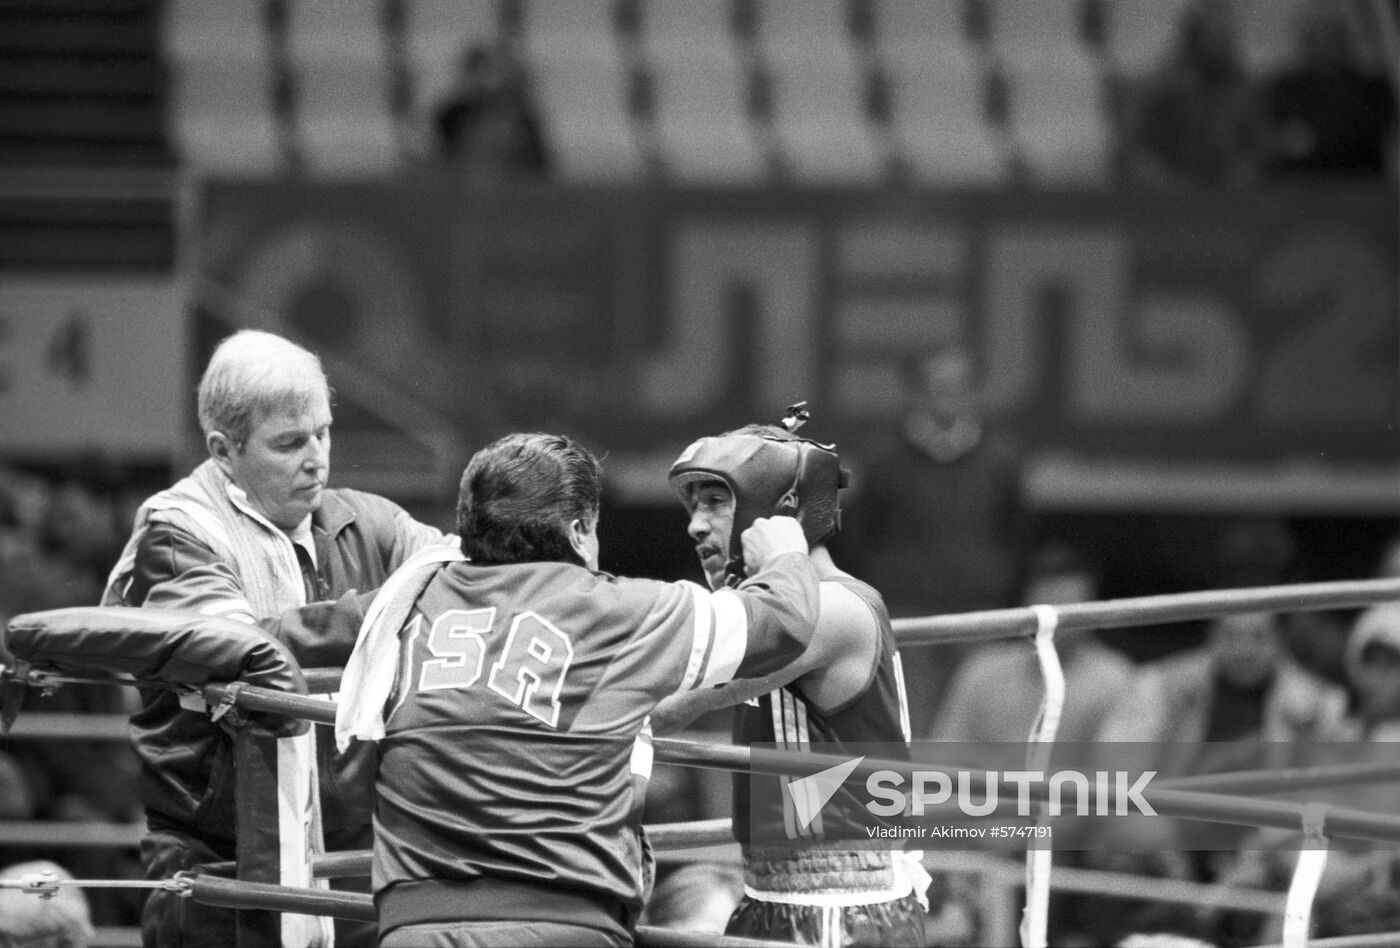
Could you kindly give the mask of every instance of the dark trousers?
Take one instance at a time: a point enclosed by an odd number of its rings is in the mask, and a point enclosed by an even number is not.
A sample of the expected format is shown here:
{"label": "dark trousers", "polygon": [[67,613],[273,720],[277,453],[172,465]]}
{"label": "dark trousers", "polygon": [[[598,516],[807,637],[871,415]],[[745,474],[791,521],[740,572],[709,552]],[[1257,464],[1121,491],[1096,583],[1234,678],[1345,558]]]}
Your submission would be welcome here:
{"label": "dark trousers", "polygon": [[[143,948],[228,948],[236,930],[236,914],[234,910],[200,904],[175,892],[153,889],[142,909],[141,926]],[[141,858],[147,880],[167,880],[179,872],[194,869],[209,863],[231,860],[234,855],[232,841],[224,847],[183,834],[163,830],[150,833],[141,841]]]}
{"label": "dark trousers", "polygon": [[[141,926],[143,948],[231,948],[237,931],[237,914],[235,910],[201,904],[178,893],[153,889],[142,910]],[[151,831],[141,842],[141,858],[147,880],[166,880],[181,871],[196,869],[210,863],[234,860],[234,842],[205,839],[168,828]],[[373,948],[377,942],[377,925],[372,922],[335,919],[336,948]],[[327,838],[327,850],[369,849],[372,842],[372,827],[366,827]],[[332,879],[332,889],[369,893],[368,877]],[[279,939],[279,932],[273,927],[259,941],[275,948]]]}

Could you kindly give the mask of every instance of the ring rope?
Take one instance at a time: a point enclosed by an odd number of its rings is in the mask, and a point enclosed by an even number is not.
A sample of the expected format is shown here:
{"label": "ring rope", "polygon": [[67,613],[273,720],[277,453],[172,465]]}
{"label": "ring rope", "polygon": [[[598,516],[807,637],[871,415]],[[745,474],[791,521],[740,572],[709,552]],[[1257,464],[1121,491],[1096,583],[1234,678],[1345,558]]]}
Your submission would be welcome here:
{"label": "ring rope", "polygon": [[[1049,605],[1030,606],[1037,619],[1034,645],[1044,686],[1041,705],[1029,735],[1026,759],[1028,770],[1042,772],[1048,770],[1065,700],[1065,678],[1054,640],[1058,619],[1057,611]],[[1052,848],[1035,844],[1036,837],[1032,837],[1027,846],[1025,860],[1026,898],[1020,931],[1023,948],[1046,948],[1048,936],[1050,886],[1053,858]],[[1041,805],[1038,809],[1036,826],[1048,826],[1045,808]]]}
{"label": "ring rope", "polygon": [[[1307,948],[1391,948],[1400,943],[1400,930],[1386,933],[1341,936],[1310,940]],[[1288,948],[1286,944],[1275,943],[1268,945],[1255,946],[1257,948]]]}
{"label": "ring rope", "polygon": [[[1193,592],[1064,604],[1057,607],[1059,630],[1072,631],[1136,627],[1208,619],[1216,616],[1257,612],[1296,612],[1358,607],[1400,600],[1400,579],[1388,578]],[[908,617],[892,619],[897,641],[902,645],[923,645],[1034,636],[1039,621],[1031,606],[925,617]]]}
{"label": "ring rope", "polygon": [[17,878],[0,879],[0,890],[18,890],[45,900],[52,898],[64,887],[85,888],[159,889],[183,893],[189,891],[189,886],[185,881],[173,878],[160,880],[94,879],[78,879],[60,878],[52,871],[25,873]]}
{"label": "ring rope", "polygon": [[[1330,786],[1373,784],[1400,781],[1400,763],[1357,763],[1257,770],[1246,770],[1193,776],[1160,778],[1153,785],[1163,789],[1184,789],[1237,794],[1271,795]],[[124,714],[95,714],[60,712],[26,712],[6,735],[11,739],[102,739],[125,740],[129,737],[129,716]],[[76,827],[83,824],[61,824],[45,821],[34,823],[35,827]],[[6,823],[7,834],[24,823],[20,822]],[[112,824],[98,823],[80,832],[96,832],[96,828]],[[82,721],[83,733],[74,733],[74,721]],[[120,838],[123,845],[129,834],[121,833]],[[677,765],[670,760],[660,762],[673,767]]]}
{"label": "ring rope", "polygon": [[[729,771],[741,771],[802,777],[811,774],[812,768],[850,763],[844,758],[827,754],[761,751],[756,754],[752,748],[735,745],[713,745],[658,737],[653,743],[658,762]],[[1140,793],[1160,814],[1216,822],[1290,829],[1298,825],[1304,803],[1245,799],[1226,794],[1150,787]],[[316,723],[333,723],[336,704],[325,700],[249,686],[240,691],[235,702],[239,707],[306,719]],[[1400,816],[1350,809],[1336,809],[1330,817],[1334,836],[1400,842]],[[889,770],[908,776],[917,767],[922,770],[939,769],[934,765],[868,757],[855,768],[847,781],[862,780],[878,770]],[[205,696],[215,703],[225,695],[229,685],[213,684],[204,687]],[[1043,793],[1046,784],[1028,784],[1031,793]]]}
{"label": "ring rope", "polygon": [[[1059,702],[1063,702],[1063,678],[1052,640],[1056,626],[1075,630],[1152,625],[1258,611],[1305,611],[1357,606],[1400,599],[1400,578],[1229,590],[1068,604],[1058,611],[1042,606],[894,621],[897,637],[903,645],[1034,636],[1047,690],[1035,731],[1049,718],[1048,738],[1036,734],[1027,760],[1035,760],[1052,745],[1059,710],[1050,703],[1052,675],[1059,671]],[[1329,814],[1327,806],[1242,799],[1203,791],[1202,777],[1190,783],[1141,791],[1144,798],[1162,815],[1250,825],[1291,827],[1302,821],[1305,838],[1289,894],[1283,948],[1307,945],[1308,918],[1327,855],[1323,821]],[[178,878],[146,883],[146,887],[171,887],[204,901],[230,897],[228,886],[242,891],[236,898],[265,897],[271,902],[245,907],[295,911],[328,914],[368,912],[373,920],[373,903],[369,896],[198,876],[198,881]],[[205,697],[221,711],[239,707],[332,724],[334,703],[235,684],[205,686]],[[792,775],[793,764],[767,759],[743,747],[713,747],[696,754],[701,745],[669,740],[678,747],[658,748],[658,760],[684,765]],[[1338,809],[1330,812],[1333,835],[1386,840],[1400,840],[1400,819],[1383,814]],[[1022,941],[1030,948],[1044,945],[1043,917],[1030,899],[1030,881],[1039,879],[1034,850],[1027,860],[1028,901]],[[133,684],[135,680],[47,675],[26,668],[25,683],[48,689],[67,682]],[[866,760],[851,779],[876,767],[907,774],[914,766],[905,762]],[[1300,781],[1341,780],[1337,767],[1296,772]],[[341,671],[317,669],[317,692],[334,692]],[[48,880],[22,879],[3,888],[37,887],[40,898],[53,896]],[[1214,789],[1234,777],[1236,791],[1260,775],[1216,775]],[[705,944],[773,944],[705,935]],[[343,871],[358,855],[345,854],[339,867],[328,860],[323,869]],[[805,776],[814,762],[831,755],[808,754],[798,773]],[[314,702],[319,709],[289,707],[288,699]],[[1340,948],[1364,942],[1328,939],[1326,945]],[[93,887],[129,883],[91,879]],[[1390,944],[1390,935],[1363,944]],[[1389,777],[1374,769],[1365,779]],[[0,673],[20,678],[0,665]],[[691,840],[715,829],[692,833]],[[1053,657],[1053,672],[1045,657]]]}
{"label": "ring rope", "polygon": [[[724,817],[708,820],[650,824],[645,827],[651,847],[658,852],[734,842],[730,818]],[[337,878],[367,875],[370,871],[371,849],[348,850],[316,855],[312,858],[313,874],[319,878]],[[229,861],[204,864],[203,870],[212,874],[230,875],[236,867],[236,863]]]}
{"label": "ring rope", "polygon": [[[1057,607],[1057,628],[1068,631],[1139,627],[1206,619],[1223,615],[1257,612],[1297,612],[1359,607],[1400,600],[1400,577],[1203,591],[1063,604]],[[1034,636],[1040,622],[1033,606],[921,617],[904,617],[892,619],[897,641],[904,646]],[[314,692],[334,691],[341,673],[340,669],[305,669],[308,688]],[[53,683],[135,683],[129,677],[85,678],[46,676]]]}
{"label": "ring rope", "polygon": [[[828,754],[768,751],[737,745],[712,745],[667,738],[655,738],[656,761],[712,769],[803,777],[814,770],[849,763],[849,759]],[[1219,793],[1157,788],[1142,789],[1141,796],[1161,814],[1217,822],[1291,829],[1298,826],[1304,804],[1284,801],[1256,800]],[[304,718],[319,723],[331,723],[336,709],[333,702],[249,686],[236,697],[239,705],[248,709]],[[1334,836],[1400,842],[1400,816],[1349,809],[1335,809],[1330,818]],[[854,768],[847,782],[862,781],[877,771],[888,770],[910,777],[914,771],[939,769],[934,765],[868,757]],[[207,685],[205,696],[222,697],[226,685]],[[1047,784],[1028,783],[1031,794],[1043,799]],[[1001,788],[1009,798],[1014,791],[1010,788]],[[974,786],[977,771],[971,770]]]}
{"label": "ring rope", "polygon": [[[291,890],[283,886],[219,879],[206,875],[213,866],[207,865],[165,880],[54,880],[51,873],[31,874],[20,879],[0,880],[0,889],[21,889],[40,898],[51,897],[60,885],[87,887],[162,888],[202,902],[238,908],[268,908],[269,899],[297,911],[330,907],[328,914],[359,919],[368,896],[351,893],[333,893],[336,897],[327,902],[324,889]],[[1142,882],[1151,883],[1154,892],[1162,891],[1176,900],[1195,905],[1224,890],[1233,896],[1222,901],[1241,909],[1271,912],[1280,900],[1277,893],[1142,877]],[[714,944],[725,948],[768,947],[775,943],[730,936],[703,935],[638,926],[639,944],[646,946],[688,948]],[[1400,932],[1391,933],[1331,938],[1309,941],[1308,948],[1392,948]],[[1109,874],[1097,871],[1062,869],[1059,874],[1072,891],[1088,891],[1085,884]],[[1291,948],[1287,943],[1264,946],[1258,948]],[[1138,897],[1132,892],[1122,892],[1121,897]],[[315,905],[306,902],[302,895],[309,894]],[[1112,878],[1120,883],[1123,877],[1113,873]]]}
{"label": "ring rope", "polygon": [[1157,782],[1159,788],[1238,794],[1272,795],[1325,787],[1386,783],[1400,781],[1400,763],[1362,763],[1268,770],[1251,770],[1183,777],[1167,778]]}
{"label": "ring rope", "polygon": [[[1150,886],[1151,894],[1165,900],[1195,905],[1211,900],[1213,896],[1229,896],[1217,900],[1225,907],[1265,913],[1282,911],[1284,895],[1273,891],[1193,882],[1062,867],[1057,874],[1058,883],[1068,891],[1093,892],[1124,898],[1139,898],[1147,894],[1133,885],[1145,883]],[[50,873],[37,873],[14,879],[0,880],[0,888],[18,890],[43,898],[63,886],[73,887],[150,889],[157,888],[183,893],[190,891],[190,882],[185,877],[160,880],[105,880],[57,879]],[[1005,862],[1006,872],[999,864],[1001,860],[990,861],[985,854],[948,853],[941,857],[947,868],[960,871],[981,870],[995,877],[1010,878],[1010,862]],[[197,872],[230,879],[233,863],[207,863],[199,866]]]}
{"label": "ring rope", "polygon": [[[194,900],[206,904],[235,909],[258,909],[328,916],[372,923],[377,917],[372,897],[368,894],[295,887],[227,879],[198,872],[178,873],[189,885],[189,896]],[[638,944],[663,948],[790,948],[790,943],[704,933],[690,933],[640,925],[636,929]]]}

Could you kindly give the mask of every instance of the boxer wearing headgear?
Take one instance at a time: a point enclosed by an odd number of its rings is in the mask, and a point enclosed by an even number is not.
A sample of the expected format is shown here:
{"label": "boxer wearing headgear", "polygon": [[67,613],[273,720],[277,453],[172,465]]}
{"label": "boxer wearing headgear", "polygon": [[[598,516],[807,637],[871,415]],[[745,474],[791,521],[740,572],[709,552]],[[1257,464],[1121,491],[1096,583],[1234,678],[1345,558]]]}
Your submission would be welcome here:
{"label": "boxer wearing headgear", "polygon": [[[779,671],[755,682],[735,683],[663,702],[651,716],[656,734],[673,732],[701,713],[735,705],[735,742],[853,756],[865,754],[908,759],[908,726],[902,678],[889,615],[877,590],[836,567],[825,544],[840,528],[839,492],[849,480],[834,446],[803,438],[794,433],[808,415],[801,404],[791,407],[781,425],[752,425],[693,442],[672,465],[668,477],[691,517],[687,529],[712,587],[729,584],[745,570],[734,539],[754,518],[788,514],[801,523],[819,579],[821,614],[806,653]],[[842,788],[810,823],[793,818],[793,801],[773,776],[735,776],[733,828],[742,850],[746,891],[729,921],[726,934],[820,945],[924,945],[927,879],[916,853],[860,848],[850,838],[866,834],[841,816],[856,800]]]}
{"label": "boxer wearing headgear", "polygon": [[717,436],[701,438],[690,445],[672,465],[668,479],[684,501],[689,485],[718,480],[726,485],[734,498],[735,509],[725,570],[727,586],[743,579],[743,562],[737,538],[759,517],[784,515],[797,517],[810,544],[822,543],[840,530],[839,491],[849,485],[849,472],[841,466],[834,446],[799,437],[794,433],[808,418],[805,401],[789,407],[779,426],[755,424]]}

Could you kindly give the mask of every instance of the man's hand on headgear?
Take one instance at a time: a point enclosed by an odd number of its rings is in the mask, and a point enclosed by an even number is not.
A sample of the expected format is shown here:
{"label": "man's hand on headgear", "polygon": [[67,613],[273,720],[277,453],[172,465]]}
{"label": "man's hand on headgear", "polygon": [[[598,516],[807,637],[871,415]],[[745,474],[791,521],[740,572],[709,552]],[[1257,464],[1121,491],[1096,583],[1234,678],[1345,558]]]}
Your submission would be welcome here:
{"label": "man's hand on headgear", "polygon": [[743,559],[747,572],[751,575],[765,568],[772,559],[785,554],[795,552],[806,554],[809,548],[802,526],[796,518],[788,516],[757,518],[753,524],[742,533],[741,539]]}

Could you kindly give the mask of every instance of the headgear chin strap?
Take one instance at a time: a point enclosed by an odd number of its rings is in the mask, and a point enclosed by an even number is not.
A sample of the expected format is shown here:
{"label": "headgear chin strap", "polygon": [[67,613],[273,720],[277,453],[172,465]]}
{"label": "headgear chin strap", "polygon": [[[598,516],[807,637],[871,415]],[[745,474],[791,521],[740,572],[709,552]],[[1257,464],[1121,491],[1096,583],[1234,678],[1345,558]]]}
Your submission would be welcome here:
{"label": "headgear chin strap", "polygon": [[804,402],[789,408],[781,426],[757,425],[696,441],[685,450],[670,469],[670,482],[684,502],[688,484],[710,480],[723,482],[734,497],[734,516],[729,545],[726,583],[733,585],[744,578],[740,536],[757,518],[778,515],[795,516],[801,524],[809,544],[820,542],[837,532],[840,526],[838,491],[848,485],[849,474],[840,464],[834,446],[798,437],[793,433],[807,418]]}

